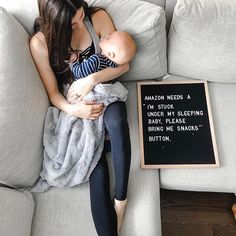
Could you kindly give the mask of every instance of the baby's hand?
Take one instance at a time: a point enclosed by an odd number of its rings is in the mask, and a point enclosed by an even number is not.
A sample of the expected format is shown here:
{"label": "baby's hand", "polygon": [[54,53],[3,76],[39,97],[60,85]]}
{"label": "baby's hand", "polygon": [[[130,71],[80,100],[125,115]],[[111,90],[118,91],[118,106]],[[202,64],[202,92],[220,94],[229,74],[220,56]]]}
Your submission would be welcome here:
{"label": "baby's hand", "polygon": [[78,61],[79,57],[79,52],[75,52],[71,54],[69,61],[70,63],[74,63]]}
{"label": "baby's hand", "polygon": [[92,75],[90,75],[86,77],[78,80],[72,83],[71,87],[69,89],[67,96],[68,101],[71,102],[76,101],[74,100],[78,99],[78,101],[84,100],[83,99],[87,94],[91,92],[95,84],[94,85],[93,78],[90,76]]}

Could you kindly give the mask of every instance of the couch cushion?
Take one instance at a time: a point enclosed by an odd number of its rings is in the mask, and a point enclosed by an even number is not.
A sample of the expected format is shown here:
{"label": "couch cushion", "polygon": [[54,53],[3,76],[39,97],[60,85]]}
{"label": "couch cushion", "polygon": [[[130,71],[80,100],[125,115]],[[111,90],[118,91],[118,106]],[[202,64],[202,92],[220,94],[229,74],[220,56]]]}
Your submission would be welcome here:
{"label": "couch cushion", "polygon": [[236,56],[236,33],[235,29],[236,15],[236,2],[229,0],[216,0],[212,1],[200,0],[178,0],[174,13],[168,39],[168,71],[173,74],[190,77],[198,79],[205,79],[211,81],[219,82],[236,83]]}
{"label": "couch cushion", "polygon": [[111,16],[117,29],[129,32],[133,37],[137,45],[137,53],[131,63],[130,71],[120,78],[126,81],[134,80],[155,79],[161,77],[167,73],[166,44],[165,17],[165,13],[163,8],[154,4],[148,2],[133,0],[87,0],[88,3],[93,6],[98,6],[104,8]]}
{"label": "couch cushion", "polygon": [[10,236],[31,236],[31,224],[33,216],[34,206],[34,202],[31,193],[27,192],[19,192],[15,190],[10,189],[1,187],[0,190],[0,229],[1,235]]}
{"label": "couch cushion", "polygon": [[37,72],[30,53],[28,43],[29,39],[28,35],[20,24],[2,8],[0,8],[0,85],[0,148],[1,152],[0,159],[0,183],[16,187],[21,186],[28,186],[33,184],[37,180],[41,168],[42,156],[42,134],[45,112],[48,105],[48,101],[46,93]]}
{"label": "couch cushion", "polygon": [[66,189],[53,188],[44,193],[36,194],[35,212],[32,227],[32,236],[74,236],[78,231],[80,235],[92,236],[96,235],[95,229],[90,211],[90,198],[88,184],[83,184],[76,188],[70,188]]}
{"label": "couch cushion", "polygon": [[0,0],[0,6],[4,8],[16,18],[21,23],[28,33],[32,34],[33,32],[33,24],[34,20],[38,15],[37,0],[26,0],[16,1]]}
{"label": "couch cushion", "polygon": [[[169,189],[187,190],[194,191],[230,192],[236,192],[236,173],[235,169],[236,163],[236,148],[235,144],[236,130],[235,121],[236,111],[235,107],[236,95],[236,84],[222,83],[208,83],[213,119],[219,158],[220,168],[179,169],[162,169],[160,172],[161,187]],[[168,79],[180,80],[187,79],[183,77],[172,76]]]}
{"label": "couch cushion", "polygon": [[[125,85],[129,92],[127,104],[129,126],[130,126],[132,154],[131,161],[131,166],[128,191],[128,205],[122,230],[122,236],[141,236],[145,235],[152,236],[161,236],[160,200],[159,191],[159,174],[157,170],[140,170],[140,160],[139,139],[137,134],[138,126],[137,104],[136,83],[132,82],[127,82]],[[36,203],[35,212],[32,230],[32,236],[65,236],[63,235],[74,236],[76,232],[80,232],[80,235],[92,236],[96,235],[90,210],[90,204],[89,187],[87,183],[86,183],[75,188],[65,189],[52,188],[47,192],[39,194],[35,194],[36,198]],[[111,173],[111,186],[114,186],[114,181]],[[108,155],[109,163],[111,167],[111,156]],[[114,196],[112,191],[111,195]]]}

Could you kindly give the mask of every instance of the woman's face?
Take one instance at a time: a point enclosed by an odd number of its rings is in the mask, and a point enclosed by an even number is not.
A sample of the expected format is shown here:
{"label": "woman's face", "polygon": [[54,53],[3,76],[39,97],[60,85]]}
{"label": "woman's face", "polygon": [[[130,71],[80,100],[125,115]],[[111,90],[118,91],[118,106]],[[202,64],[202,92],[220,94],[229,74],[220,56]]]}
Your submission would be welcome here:
{"label": "woman's face", "polygon": [[79,8],[81,9],[78,9],[75,15],[72,19],[71,23],[72,27],[72,30],[79,29],[81,29],[83,26],[84,25],[83,20],[85,15],[83,7]]}

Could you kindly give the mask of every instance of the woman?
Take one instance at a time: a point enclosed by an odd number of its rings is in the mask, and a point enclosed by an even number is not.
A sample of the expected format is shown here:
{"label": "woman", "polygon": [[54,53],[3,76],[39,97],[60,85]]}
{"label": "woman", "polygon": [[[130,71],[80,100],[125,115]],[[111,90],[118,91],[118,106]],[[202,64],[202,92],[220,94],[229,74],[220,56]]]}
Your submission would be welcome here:
{"label": "woman", "polygon": [[[115,28],[111,19],[107,13],[101,9],[88,8],[87,3],[82,0],[39,0],[38,4],[40,16],[36,21],[36,25],[39,30],[32,38],[30,42],[30,46],[31,52],[52,105],[72,116],[93,120],[98,118],[103,111],[103,104],[97,104],[94,102],[85,102],[81,99],[88,94],[93,88],[98,83],[109,81],[128,71],[129,67],[128,63],[116,68],[107,68],[99,72],[90,75],[73,83],[69,90],[67,100],[62,93],[64,84],[72,83],[71,74],[69,68],[68,61],[76,56],[84,59],[95,53],[97,49],[99,39],[114,32]],[[112,145],[113,152],[112,152],[115,171],[115,208],[110,198],[109,179],[108,168],[104,153],[90,177],[90,197],[92,213],[95,225],[98,235],[105,236],[116,236],[120,228],[127,200],[126,196],[130,164],[130,148],[129,129],[126,120],[126,108],[124,102],[117,102],[108,106],[104,114],[104,121],[105,125],[111,132],[109,133]],[[80,97],[81,102],[73,104],[73,100],[77,99]],[[116,127],[120,127],[118,131]]]}

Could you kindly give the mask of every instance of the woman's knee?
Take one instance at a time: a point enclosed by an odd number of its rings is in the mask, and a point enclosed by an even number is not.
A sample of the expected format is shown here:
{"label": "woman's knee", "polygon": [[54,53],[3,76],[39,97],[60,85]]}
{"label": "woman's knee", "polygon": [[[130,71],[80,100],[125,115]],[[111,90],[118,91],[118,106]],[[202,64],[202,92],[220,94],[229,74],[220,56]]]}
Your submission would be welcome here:
{"label": "woman's knee", "polygon": [[104,121],[105,125],[108,130],[127,129],[128,129],[127,114],[126,110],[125,103],[121,102],[117,102],[110,105],[107,109],[104,115]]}

